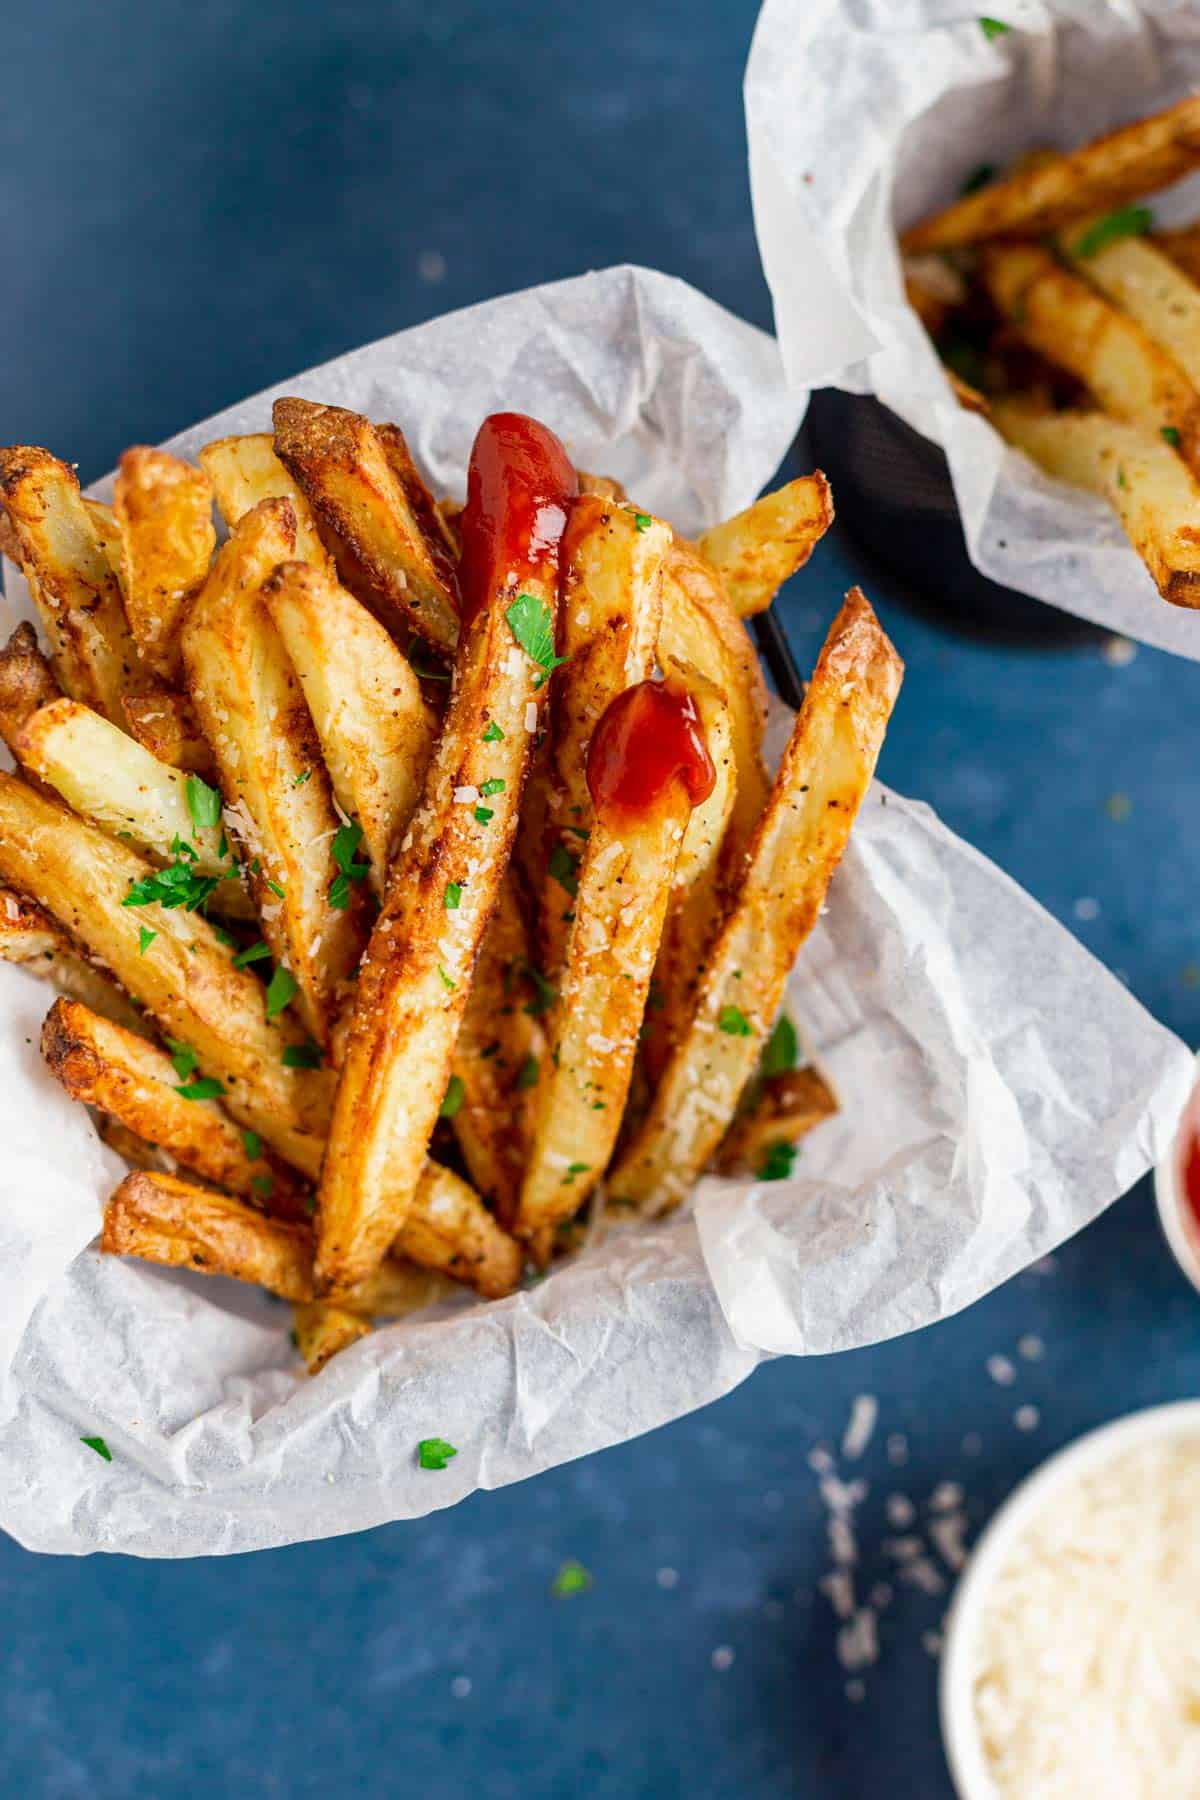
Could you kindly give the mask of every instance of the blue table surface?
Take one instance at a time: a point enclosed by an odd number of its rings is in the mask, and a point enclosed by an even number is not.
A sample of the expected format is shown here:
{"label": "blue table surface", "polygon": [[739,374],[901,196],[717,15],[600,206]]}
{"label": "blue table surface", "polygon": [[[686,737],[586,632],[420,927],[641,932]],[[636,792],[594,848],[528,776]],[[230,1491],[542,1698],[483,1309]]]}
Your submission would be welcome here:
{"label": "blue table surface", "polygon": [[[946,1795],[928,1635],[946,1601],[892,1581],[884,1500],[900,1491],[922,1504],[940,1480],[963,1484],[974,1529],[1034,1463],[1084,1429],[1133,1407],[1196,1392],[1200,1369],[1197,1303],[1160,1243],[1146,1182],[1081,1237],[962,1316],[908,1339],[834,1359],[775,1362],[719,1404],[646,1438],[418,1523],[240,1560],[179,1564],[39,1559],[0,1542],[0,1792],[58,1799],[219,1794],[589,1797]],[[128,441],[152,441],[262,385],[369,338],[513,287],[629,259],[682,275],[760,325],[771,319],[750,223],[740,91],[754,0],[611,0],[603,10],[531,0],[251,5],[248,0],[44,0],[7,19],[0,131],[0,238],[8,252],[0,294],[0,439],[46,442],[96,476]],[[1008,870],[1185,1039],[1200,1038],[1199,847],[1189,835],[1196,669],[1145,650],[1121,665],[1095,647],[1032,654],[969,644],[917,619],[876,583],[872,593],[909,666],[881,770]],[[856,1470],[870,1486],[858,1516],[863,1585],[895,1585],[862,1699],[850,1699],[820,1578],[828,1566],[824,1514],[808,1454],[838,1439],[857,1393],[878,1397],[880,1426]],[[780,605],[800,661],[809,661],[856,557],[841,540],[826,544]],[[568,1556],[592,1571],[590,1592],[555,1600],[549,1584]],[[1014,1361],[1016,1384],[997,1386],[984,1365],[996,1353]],[[907,1439],[907,1465],[888,1460],[892,1435]],[[1018,1406],[1038,1408],[1036,1429],[1017,1429]],[[1046,1346],[1040,1361],[1016,1351],[1029,1335]]]}

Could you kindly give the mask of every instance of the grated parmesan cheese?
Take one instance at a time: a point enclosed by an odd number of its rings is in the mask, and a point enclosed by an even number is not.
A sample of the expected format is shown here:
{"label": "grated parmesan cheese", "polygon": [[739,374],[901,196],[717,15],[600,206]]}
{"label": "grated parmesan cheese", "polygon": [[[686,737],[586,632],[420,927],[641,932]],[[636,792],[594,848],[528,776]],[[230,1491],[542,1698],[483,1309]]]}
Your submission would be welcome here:
{"label": "grated parmesan cheese", "polygon": [[986,1599],[976,1650],[974,1701],[982,1742],[998,1796],[1027,1800],[1193,1800],[1200,1792],[1200,1639],[1195,1628],[1200,1595],[1200,1436],[1142,1447],[1074,1479],[1056,1491],[1016,1542]]}

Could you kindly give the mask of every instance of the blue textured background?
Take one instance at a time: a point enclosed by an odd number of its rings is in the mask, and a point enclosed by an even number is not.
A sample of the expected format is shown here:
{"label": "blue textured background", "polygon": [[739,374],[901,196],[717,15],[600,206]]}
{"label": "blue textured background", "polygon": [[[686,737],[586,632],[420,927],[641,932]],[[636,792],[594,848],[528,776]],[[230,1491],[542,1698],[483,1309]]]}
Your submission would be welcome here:
{"label": "blue textured background", "polygon": [[[183,1565],[37,1559],[0,1543],[0,1792],[62,1800],[216,1794],[589,1797],[947,1796],[934,1712],[935,1663],[921,1645],[945,1603],[903,1587],[882,1620],[882,1657],[858,1705],[846,1698],[828,1602],[815,1591],[828,1559],[808,1451],[839,1436],[855,1393],[878,1395],[881,1427],[860,1467],[872,1490],[859,1515],[865,1582],[886,1578],[884,1496],[961,1480],[978,1523],[1041,1456],[1082,1429],[1135,1405],[1197,1391],[1196,1302],[1160,1245],[1145,1184],[1039,1273],[1026,1274],[963,1317],[900,1343],[834,1360],[774,1363],[723,1402],[656,1435],[418,1524],[238,1561]],[[44,0],[5,19],[0,144],[0,439],[44,441],[98,475],[129,440],[153,440],[259,386],[369,338],[509,288],[629,258],[682,275],[760,324],[769,324],[746,189],[740,79],[754,16],[753,0],[611,0],[604,9],[529,0],[257,5],[245,0]],[[908,663],[908,681],[882,763],[885,779],[931,804],[1063,919],[1181,1035],[1200,1037],[1200,955],[1194,918],[1200,854],[1191,842],[1196,669],[1145,651],[1120,668],[1093,649],[1036,656],[968,646],[914,620],[875,585],[874,596]],[[826,544],[784,604],[795,649],[808,660],[854,561]],[[556,1602],[548,1585],[568,1555],[593,1571],[591,1592]],[[993,1352],[1020,1363],[1017,1386],[999,1389],[984,1370]],[[1044,1360],[1021,1362],[1014,1345],[1027,1332],[1045,1339]],[[908,1467],[888,1464],[886,1434],[907,1434]],[[1026,1402],[1041,1409],[1038,1430],[1019,1433],[1012,1412]]]}

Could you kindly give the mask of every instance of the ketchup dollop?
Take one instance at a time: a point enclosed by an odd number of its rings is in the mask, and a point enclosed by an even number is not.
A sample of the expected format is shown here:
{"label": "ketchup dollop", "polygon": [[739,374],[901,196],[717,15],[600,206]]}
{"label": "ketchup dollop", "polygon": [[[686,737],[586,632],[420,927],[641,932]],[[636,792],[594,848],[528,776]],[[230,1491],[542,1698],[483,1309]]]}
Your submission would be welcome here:
{"label": "ketchup dollop", "polygon": [[1182,1174],[1184,1195],[1191,1218],[1190,1222],[1196,1234],[1200,1238],[1200,1132],[1194,1127],[1189,1130],[1182,1155]]}
{"label": "ketchup dollop", "polygon": [[648,815],[676,780],[682,782],[692,807],[702,804],[712,792],[717,777],[694,698],[683,684],[670,678],[664,681],[647,680],[624,691],[609,704],[592,735],[587,762],[587,782],[598,816],[615,811],[630,815]]}
{"label": "ketchup dollop", "polygon": [[469,624],[497,595],[514,595],[533,579],[554,587],[557,582],[559,546],[578,487],[577,474],[558,437],[540,422],[519,413],[496,413],[485,418],[476,435],[469,464],[467,499],[460,521],[462,550],[460,568],[463,625]]}

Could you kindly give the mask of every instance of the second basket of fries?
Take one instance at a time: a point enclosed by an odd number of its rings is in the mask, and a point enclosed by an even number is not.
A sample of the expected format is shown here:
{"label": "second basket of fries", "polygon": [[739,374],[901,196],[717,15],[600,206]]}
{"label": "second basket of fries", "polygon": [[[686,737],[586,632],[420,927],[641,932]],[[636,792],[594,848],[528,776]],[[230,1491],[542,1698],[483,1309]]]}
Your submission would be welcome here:
{"label": "second basket of fries", "polygon": [[[1121,633],[1196,659],[1200,654],[1200,56],[1190,12],[1161,0],[1014,0],[994,17],[927,0],[898,23],[892,6],[806,8],[799,0],[767,0],[746,81],[758,231],[786,357],[809,299],[835,280],[843,296],[849,366],[835,380],[847,390],[870,393],[945,452],[971,559],[986,576]],[[869,108],[870,132],[846,129],[860,105]]]}
{"label": "second basket of fries", "polygon": [[[56,447],[0,449],[0,507],[11,570],[0,697],[0,1111],[6,1147],[0,1215],[0,1517],[25,1543],[163,1555],[254,1548],[414,1515],[637,1433],[725,1392],[767,1352],[844,1348],[952,1312],[1073,1230],[1138,1175],[1176,1114],[1190,1060],[1070,938],[925,813],[872,784],[903,673],[901,657],[858,588],[835,606],[798,715],[770,700],[746,624],[819,549],[833,501],[818,470],[768,489],[796,422],[772,342],[667,278],[619,269],[454,315],[316,369],[160,446],[133,446],[92,494]],[[684,342],[691,360],[681,387],[666,348]]]}

